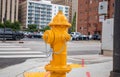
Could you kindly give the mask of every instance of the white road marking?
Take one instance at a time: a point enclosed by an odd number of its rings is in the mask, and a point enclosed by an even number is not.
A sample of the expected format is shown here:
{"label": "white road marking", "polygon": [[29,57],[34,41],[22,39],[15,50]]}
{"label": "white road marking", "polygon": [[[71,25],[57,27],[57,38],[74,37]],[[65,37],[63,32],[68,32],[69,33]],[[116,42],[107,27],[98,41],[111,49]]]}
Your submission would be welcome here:
{"label": "white road marking", "polygon": [[68,57],[70,58],[67,59],[77,61],[81,61],[81,59],[76,59]]}
{"label": "white road marking", "polygon": [[45,55],[0,55],[0,58],[26,58],[33,57],[31,58],[42,57],[48,57]]}
{"label": "white road marking", "polygon": [[10,50],[8,51],[13,50],[32,50],[29,48],[12,48],[8,47],[10,48],[0,48],[0,51],[5,50]]}
{"label": "white road marking", "polygon": [[13,48],[17,48],[18,47],[18,48],[22,46],[1,46],[0,47],[1,48],[10,48],[8,47]]}
{"label": "white road marking", "polygon": [[6,51],[4,52],[0,52],[0,54],[27,54],[25,53],[30,54],[37,54],[42,53],[44,52],[36,51],[18,51],[20,52],[16,51]]}

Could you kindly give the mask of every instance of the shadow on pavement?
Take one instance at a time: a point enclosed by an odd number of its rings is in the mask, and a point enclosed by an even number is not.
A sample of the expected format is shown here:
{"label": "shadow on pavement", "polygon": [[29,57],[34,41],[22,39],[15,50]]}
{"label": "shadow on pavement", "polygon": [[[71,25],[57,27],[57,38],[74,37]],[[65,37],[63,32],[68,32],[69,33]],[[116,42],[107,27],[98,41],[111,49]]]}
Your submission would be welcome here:
{"label": "shadow on pavement", "polygon": [[28,58],[0,58],[0,69],[2,69],[9,66],[21,63],[25,62],[27,59]]}

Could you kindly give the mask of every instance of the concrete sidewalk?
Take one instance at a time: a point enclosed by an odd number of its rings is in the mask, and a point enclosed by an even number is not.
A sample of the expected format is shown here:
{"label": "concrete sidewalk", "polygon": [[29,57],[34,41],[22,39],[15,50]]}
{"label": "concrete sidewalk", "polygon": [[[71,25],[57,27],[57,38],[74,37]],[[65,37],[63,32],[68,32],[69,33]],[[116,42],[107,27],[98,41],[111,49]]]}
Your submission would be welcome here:
{"label": "concrete sidewalk", "polygon": [[[112,57],[109,57],[97,55],[80,55],[79,54],[80,58],[84,58],[85,59],[85,63],[88,64],[84,66],[86,67],[80,68],[73,68],[72,71],[67,74],[67,77],[109,77],[110,73],[110,72],[112,69]],[[26,72],[45,72],[44,67],[47,63],[48,64],[50,59],[37,58],[35,59],[30,59],[23,63],[7,67],[3,69],[0,69],[0,77],[23,77],[23,74]],[[74,57],[78,59],[79,59],[77,55],[77,57],[75,56],[69,56],[73,58]],[[88,59],[89,57],[90,61]],[[70,65],[70,62],[69,63]]]}
{"label": "concrete sidewalk", "polygon": [[[98,64],[86,65],[86,67],[82,68],[78,68],[72,69],[72,70],[68,75],[67,73],[67,77],[105,77],[109,77],[110,73],[110,72],[112,69],[112,61],[109,62],[101,63]],[[89,73],[89,76],[88,75]]]}

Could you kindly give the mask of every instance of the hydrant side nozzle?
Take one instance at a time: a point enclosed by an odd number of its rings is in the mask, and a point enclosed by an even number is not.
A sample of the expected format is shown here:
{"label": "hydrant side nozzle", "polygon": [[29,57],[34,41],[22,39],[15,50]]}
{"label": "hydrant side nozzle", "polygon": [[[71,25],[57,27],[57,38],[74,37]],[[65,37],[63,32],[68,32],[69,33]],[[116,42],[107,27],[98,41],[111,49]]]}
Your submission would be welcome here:
{"label": "hydrant side nozzle", "polygon": [[66,38],[65,37],[66,41],[69,41],[71,38],[72,37],[68,34]]}
{"label": "hydrant side nozzle", "polygon": [[50,30],[48,30],[44,32],[43,39],[45,42],[51,44],[52,43],[54,39],[53,40],[54,35],[53,37],[53,32]]}
{"label": "hydrant side nozzle", "polygon": [[46,34],[45,33],[42,37],[44,40],[46,42],[48,38],[48,35]]}

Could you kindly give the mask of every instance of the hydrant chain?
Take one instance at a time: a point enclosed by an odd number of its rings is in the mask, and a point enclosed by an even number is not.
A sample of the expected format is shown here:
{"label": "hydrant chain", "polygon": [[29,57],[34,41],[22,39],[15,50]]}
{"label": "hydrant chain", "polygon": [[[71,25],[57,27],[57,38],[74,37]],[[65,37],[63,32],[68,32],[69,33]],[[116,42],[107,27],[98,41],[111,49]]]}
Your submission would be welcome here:
{"label": "hydrant chain", "polygon": [[[67,40],[64,45],[63,43],[63,46],[59,49],[61,50],[55,51],[52,50],[53,55],[54,54],[58,54],[62,53],[63,49],[64,50]],[[55,32],[52,30],[51,30],[53,34],[54,38],[53,37],[53,42],[51,43],[54,43],[55,39]],[[65,37],[65,39],[66,39],[66,38]],[[52,49],[53,49],[53,48],[52,47]]]}
{"label": "hydrant chain", "polygon": [[47,43],[45,43],[46,53],[47,57],[46,55],[46,58],[50,57],[50,56],[52,53],[52,48],[50,48],[49,52],[47,49]]}
{"label": "hydrant chain", "polygon": [[[47,55],[48,58],[51,54],[51,53],[55,54],[59,54],[62,53],[63,49],[64,50],[66,43],[64,44],[63,45],[60,49],[61,50],[55,51],[54,52],[52,47],[49,49],[51,50],[45,53],[47,53],[48,57]],[[55,33],[52,29],[51,32],[52,32],[54,37],[52,43],[54,43],[55,39]],[[47,51],[47,43],[45,41],[46,47],[46,51]],[[48,40],[48,37],[46,37],[46,40]],[[48,30],[48,32],[49,32],[49,31]],[[66,39],[66,38],[65,37],[65,39]],[[67,41],[66,40],[66,42],[67,42]],[[50,52],[50,53],[49,54],[49,52]]]}
{"label": "hydrant chain", "polygon": [[[54,48],[50,48],[49,52],[47,49],[47,43],[45,43],[46,47],[46,53],[48,56],[46,57],[50,57],[51,53],[56,54],[60,54],[64,49],[66,44],[63,45],[60,50],[54,52],[53,49]],[[47,53],[47,51],[48,51],[48,52]]]}
{"label": "hydrant chain", "polygon": [[62,52],[64,49],[66,44],[64,44],[61,48],[60,50],[52,52],[54,51],[51,52],[54,54],[58,54],[62,53]]}

